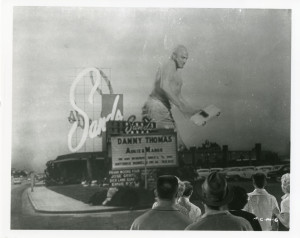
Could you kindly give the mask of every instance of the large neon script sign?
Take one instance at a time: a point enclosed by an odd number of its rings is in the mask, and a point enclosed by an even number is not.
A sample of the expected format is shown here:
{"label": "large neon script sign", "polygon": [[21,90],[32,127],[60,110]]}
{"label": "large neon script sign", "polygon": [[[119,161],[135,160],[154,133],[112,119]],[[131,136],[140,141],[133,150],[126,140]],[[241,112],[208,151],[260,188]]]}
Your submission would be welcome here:
{"label": "large neon script sign", "polygon": [[[120,96],[116,95],[112,108],[111,112],[107,116],[101,117],[97,120],[93,120],[89,118],[88,114],[81,108],[76,104],[75,95],[76,88],[81,80],[84,80],[84,76],[90,74],[92,81],[93,86],[88,96],[88,102],[93,106],[93,102],[94,94],[97,92],[102,95],[102,91],[100,87],[101,83],[101,75],[103,78],[103,72],[96,68],[87,68],[80,72],[72,84],[70,90],[70,96],[69,94],[70,102],[72,107],[76,113],[76,119],[73,112],[70,113],[74,116],[69,120],[72,124],[71,128],[68,135],[68,147],[71,152],[75,152],[82,148],[86,141],[88,137],[92,139],[98,136],[101,136],[102,132],[106,132],[106,122],[112,120],[118,121],[123,120],[123,116],[121,112],[117,107],[119,100]],[[82,127],[82,135],[77,145],[74,148],[72,144],[72,139],[78,127]],[[112,89],[109,81],[104,76],[104,78],[111,92]]]}

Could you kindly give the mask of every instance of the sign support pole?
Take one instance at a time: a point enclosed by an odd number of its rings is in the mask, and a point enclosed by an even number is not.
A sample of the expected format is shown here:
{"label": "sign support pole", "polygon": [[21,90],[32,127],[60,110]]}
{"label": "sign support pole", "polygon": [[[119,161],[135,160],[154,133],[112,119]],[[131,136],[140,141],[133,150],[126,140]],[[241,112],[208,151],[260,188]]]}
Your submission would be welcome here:
{"label": "sign support pole", "polygon": [[144,162],[145,166],[144,168],[145,176],[144,175],[145,178],[145,188],[147,191],[147,151],[145,147],[145,164]]}

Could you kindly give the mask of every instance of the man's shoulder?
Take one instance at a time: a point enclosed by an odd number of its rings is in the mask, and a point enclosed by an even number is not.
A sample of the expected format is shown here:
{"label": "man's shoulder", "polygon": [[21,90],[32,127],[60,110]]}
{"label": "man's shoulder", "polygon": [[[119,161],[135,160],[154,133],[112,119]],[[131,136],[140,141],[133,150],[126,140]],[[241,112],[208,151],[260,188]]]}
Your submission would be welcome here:
{"label": "man's shoulder", "polygon": [[162,217],[162,216],[166,217],[170,217],[175,218],[175,217],[184,221],[189,221],[189,219],[178,210],[166,210],[150,209],[143,214],[136,218],[135,221],[142,221],[147,219],[151,219],[154,217],[158,217],[156,216]]}
{"label": "man's shoulder", "polygon": [[153,214],[153,209],[151,209],[147,211],[136,218],[135,221],[141,221],[150,216],[151,216],[152,212]]}
{"label": "man's shoulder", "polygon": [[198,230],[206,223],[207,219],[207,217],[199,217],[195,222],[191,224],[186,227],[186,230]]}
{"label": "man's shoulder", "polygon": [[[178,70],[176,70],[176,67],[174,61],[170,60],[160,65],[159,70],[161,73],[163,75],[168,76],[166,75],[170,76],[171,75],[175,77],[169,77],[167,78],[174,80],[179,79],[182,77],[177,77],[175,76],[180,76],[180,74]],[[165,78],[164,76],[163,78]]]}
{"label": "man's shoulder", "polygon": [[[183,229],[193,222],[186,216],[181,213],[177,210],[161,210],[151,209],[135,219],[131,227],[131,229],[137,230],[144,229],[157,229],[157,227],[161,227],[162,223],[167,221],[175,225],[179,229]],[[167,225],[165,226],[169,225],[171,224],[165,224]]]}
{"label": "man's shoulder", "polygon": [[[231,214],[230,215],[232,216],[232,220],[233,218],[236,222],[237,226],[238,226],[244,229],[245,230],[253,230],[253,229],[250,223],[246,218],[246,217],[235,216]],[[252,215],[251,214],[252,213],[245,212],[248,213],[246,216],[248,216],[248,214]],[[251,215],[251,218],[249,219],[252,219],[256,216],[252,217]]]}
{"label": "man's shoulder", "polygon": [[271,194],[267,191],[266,190],[266,195],[270,198],[277,204],[277,200],[275,196]]}
{"label": "man's shoulder", "polygon": [[130,229],[133,230],[137,230],[141,229],[142,224],[147,220],[148,220],[149,217],[151,217],[151,211],[153,210],[149,210],[147,211],[143,214],[137,217],[133,222]]}
{"label": "man's shoulder", "polygon": [[191,209],[192,210],[197,210],[201,211],[201,209],[199,207],[192,203],[190,203]]}
{"label": "man's shoulder", "polygon": [[[204,229],[211,228],[215,225],[212,224],[221,224],[225,226],[223,227],[218,227],[218,229],[223,229],[225,230],[229,228],[229,229],[238,230],[252,230],[252,228],[249,222],[245,219],[241,217],[235,216],[229,213],[227,214],[218,214],[210,216],[205,216],[199,219],[194,223],[190,225],[185,229],[188,230],[199,230]],[[212,220],[216,221],[220,221],[216,223],[211,222],[213,221]],[[230,224],[230,226],[227,225]]]}
{"label": "man's shoulder", "polygon": [[[239,223],[244,224],[248,224],[248,221],[244,218],[240,216],[237,216],[233,214],[230,214],[230,219],[234,220]],[[244,211],[239,214],[247,216],[250,214],[251,214],[251,213]]]}
{"label": "man's shoulder", "polygon": [[254,214],[247,211],[241,210],[232,210],[234,211],[230,211],[230,213],[236,216],[240,216],[245,218],[249,218],[252,219],[256,217]]}
{"label": "man's shoulder", "polygon": [[202,217],[201,218],[197,220],[198,221],[189,226],[193,226],[192,225],[198,226],[207,222],[209,222],[212,220],[226,221],[230,221],[233,224],[245,225],[247,226],[249,223],[246,219],[238,216],[232,215],[232,214],[228,212],[227,214],[220,214],[210,215]]}
{"label": "man's shoulder", "polygon": [[267,190],[263,189],[259,189],[261,190],[256,191],[258,190],[251,191],[253,192],[248,193],[249,199],[255,197],[260,196],[271,197],[276,199],[274,195],[270,194]]}

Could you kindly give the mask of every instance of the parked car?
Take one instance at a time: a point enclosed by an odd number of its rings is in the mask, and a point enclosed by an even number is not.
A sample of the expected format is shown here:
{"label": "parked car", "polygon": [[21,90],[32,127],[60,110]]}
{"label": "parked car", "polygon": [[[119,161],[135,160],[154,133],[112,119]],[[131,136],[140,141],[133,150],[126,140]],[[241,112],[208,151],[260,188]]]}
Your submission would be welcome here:
{"label": "parked car", "polygon": [[196,179],[201,180],[205,179],[208,175],[209,175],[210,171],[209,169],[197,169],[198,178]]}
{"label": "parked car", "polygon": [[44,181],[45,179],[45,174],[43,173],[38,173],[38,175],[37,173],[35,177],[37,181]]}
{"label": "parked car", "polygon": [[22,182],[22,178],[20,177],[13,177],[13,184],[21,184]]}
{"label": "parked car", "polygon": [[288,164],[286,165],[282,165],[279,169],[272,171],[268,172],[267,174],[267,178],[280,182],[281,178],[282,175],[286,173],[290,173],[290,165]]}
{"label": "parked car", "polygon": [[212,168],[211,167],[210,172],[221,172],[225,169],[221,168]]}
{"label": "parked car", "polygon": [[266,165],[264,166],[258,166],[257,165],[256,170],[260,171],[267,172],[274,170],[274,166],[270,165]]}
{"label": "parked car", "polygon": [[268,179],[268,172],[272,171],[273,170],[273,166],[269,165],[267,166],[257,166],[256,168],[256,172],[264,173]]}
{"label": "parked car", "polygon": [[240,167],[241,170],[239,175],[240,175],[241,178],[246,179],[251,179],[254,173],[255,174],[257,172],[255,167],[253,166],[246,166],[244,167]]}
{"label": "parked car", "polygon": [[225,172],[225,175],[228,180],[233,180],[237,181],[241,179],[242,178],[241,174],[242,174],[241,168],[239,167],[233,167],[229,168],[226,168],[224,172]]}
{"label": "parked car", "polygon": [[277,170],[281,168],[283,165],[281,164],[279,165],[275,165],[273,166],[273,170]]}
{"label": "parked car", "polygon": [[224,168],[211,168],[210,170],[210,174],[212,172],[218,172],[224,175],[225,176],[226,176],[226,172]]}

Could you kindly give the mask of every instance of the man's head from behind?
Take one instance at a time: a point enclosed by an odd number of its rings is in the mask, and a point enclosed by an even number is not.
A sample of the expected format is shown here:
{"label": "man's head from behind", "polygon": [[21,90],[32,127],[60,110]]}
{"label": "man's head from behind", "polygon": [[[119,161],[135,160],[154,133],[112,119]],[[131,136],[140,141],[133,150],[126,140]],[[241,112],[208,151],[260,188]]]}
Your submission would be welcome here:
{"label": "man's head from behind", "polygon": [[192,195],[193,191],[193,187],[189,181],[185,181],[183,182],[185,185],[185,189],[183,193],[183,196],[186,197],[190,197]]}
{"label": "man's head from behind", "polygon": [[243,187],[238,186],[234,186],[232,187],[233,193],[233,198],[231,202],[228,205],[229,210],[240,210],[244,208],[247,203],[248,199],[248,195],[246,191]]}
{"label": "man's head from behind", "polygon": [[172,53],[171,58],[175,63],[176,64],[176,68],[183,68],[188,58],[188,52],[185,46],[181,45],[179,45],[175,47]]}
{"label": "man's head from behind", "polygon": [[227,183],[226,179],[224,175],[218,172],[212,172],[207,177],[202,185],[202,190],[200,194],[200,197],[204,204],[208,207],[212,209],[217,210],[222,207],[226,205],[231,201],[233,197],[233,193],[232,191],[227,184]]}
{"label": "man's head from behind", "polygon": [[263,173],[259,173],[261,172],[254,174],[252,177],[253,185],[257,188],[261,189],[265,187],[267,182],[266,179],[266,175]]}
{"label": "man's head from behind", "polygon": [[157,178],[157,195],[159,199],[166,200],[171,200],[175,199],[178,191],[178,180],[175,176],[169,175],[164,175]]}

